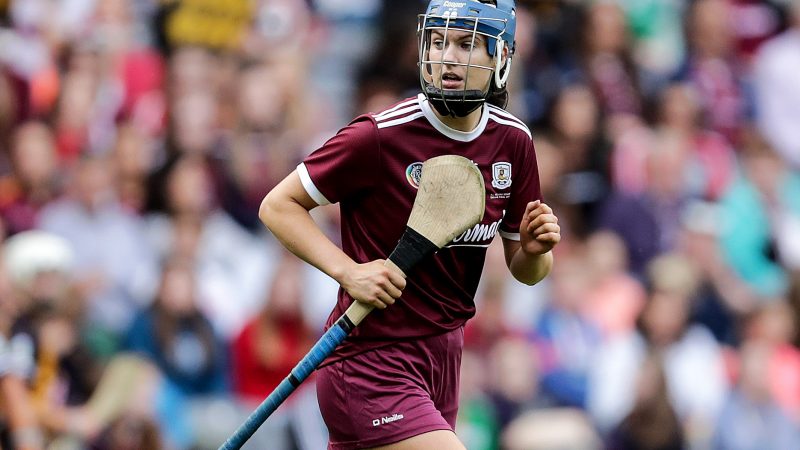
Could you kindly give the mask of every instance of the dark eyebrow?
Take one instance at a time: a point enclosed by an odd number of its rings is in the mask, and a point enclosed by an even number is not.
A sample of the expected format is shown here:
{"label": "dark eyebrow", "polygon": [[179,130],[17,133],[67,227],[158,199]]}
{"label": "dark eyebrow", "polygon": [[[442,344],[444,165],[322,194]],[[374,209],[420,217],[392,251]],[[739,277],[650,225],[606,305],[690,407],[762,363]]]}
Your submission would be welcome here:
{"label": "dark eyebrow", "polygon": [[[467,40],[471,41],[473,34],[465,34],[461,36],[454,39],[459,42]],[[431,31],[433,37],[443,38],[444,34],[441,30],[435,29]],[[475,33],[475,42],[480,43],[484,42],[484,36],[478,33]],[[455,29],[461,31],[466,31],[459,29]],[[468,31],[470,30],[465,30]]]}

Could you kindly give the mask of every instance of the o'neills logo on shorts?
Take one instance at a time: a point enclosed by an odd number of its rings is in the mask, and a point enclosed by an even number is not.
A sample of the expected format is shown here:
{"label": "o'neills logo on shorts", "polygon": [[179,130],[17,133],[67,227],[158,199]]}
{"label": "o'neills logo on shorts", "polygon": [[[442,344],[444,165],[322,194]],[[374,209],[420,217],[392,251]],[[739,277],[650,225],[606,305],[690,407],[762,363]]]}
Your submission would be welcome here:
{"label": "o'neills logo on shorts", "polygon": [[391,416],[387,417],[383,417],[379,419],[373,419],[372,423],[374,427],[379,426],[383,424],[390,423],[404,418],[404,416],[405,415],[396,413]]}

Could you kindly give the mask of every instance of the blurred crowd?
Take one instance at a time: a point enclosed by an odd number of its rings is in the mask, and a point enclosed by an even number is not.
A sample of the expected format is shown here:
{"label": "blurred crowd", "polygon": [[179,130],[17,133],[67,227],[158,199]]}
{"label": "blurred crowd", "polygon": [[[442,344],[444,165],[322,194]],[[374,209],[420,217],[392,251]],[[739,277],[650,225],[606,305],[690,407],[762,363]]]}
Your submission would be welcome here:
{"label": "blurred crowd", "polygon": [[[258,221],[260,199],[301,160],[356,115],[380,110],[418,91],[416,17],[427,3],[417,0],[0,0],[0,449],[216,449],[315,343],[335,299],[337,284],[285,252]],[[470,450],[637,449],[789,450],[800,444],[800,0],[517,0],[517,42],[508,109],[532,127],[544,197],[559,217],[563,236],[552,275],[532,288],[511,280],[499,246],[491,246],[477,300],[478,313],[466,328],[458,434]],[[311,378],[255,435],[246,448],[320,450],[327,444]],[[336,206],[314,209],[314,216],[335,242],[339,238]]]}

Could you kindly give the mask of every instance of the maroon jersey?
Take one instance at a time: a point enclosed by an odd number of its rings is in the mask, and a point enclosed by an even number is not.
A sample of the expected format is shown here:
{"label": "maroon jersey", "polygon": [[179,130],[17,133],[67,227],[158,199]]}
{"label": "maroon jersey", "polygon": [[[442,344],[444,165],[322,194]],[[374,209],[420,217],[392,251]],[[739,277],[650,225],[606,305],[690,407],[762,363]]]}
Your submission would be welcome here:
{"label": "maroon jersey", "polygon": [[[410,98],[379,114],[359,116],[320,148],[307,157],[298,169],[304,188],[319,205],[340,202],[342,250],[358,263],[387,258],[403,233],[416,195],[422,164],[426,159],[447,154],[461,155],[475,162],[483,174],[486,188],[486,209],[483,221],[419,264],[408,274],[407,285],[401,298],[385,310],[376,310],[355,329],[333,359],[383,345],[389,340],[434,335],[458,328],[475,314],[474,297],[482,271],[487,248],[496,234],[519,241],[519,225],[527,203],[541,198],[536,159],[530,132],[521,121],[502,109],[486,104],[478,126],[470,133],[448,128],[436,116],[421,93],[417,98]],[[328,320],[329,327],[347,308],[353,300],[340,288],[337,305]]]}

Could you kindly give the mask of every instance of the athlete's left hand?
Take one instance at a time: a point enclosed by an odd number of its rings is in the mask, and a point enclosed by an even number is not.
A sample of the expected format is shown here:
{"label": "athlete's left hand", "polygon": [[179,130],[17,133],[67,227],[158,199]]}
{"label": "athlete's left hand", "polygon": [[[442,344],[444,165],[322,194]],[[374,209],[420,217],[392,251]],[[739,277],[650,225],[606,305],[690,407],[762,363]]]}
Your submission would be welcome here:
{"label": "athlete's left hand", "polygon": [[532,255],[540,255],[552,250],[554,246],[560,242],[561,237],[558,223],[558,219],[553,213],[552,209],[546,204],[538,200],[528,203],[520,225],[520,237],[521,249],[526,253]]}

